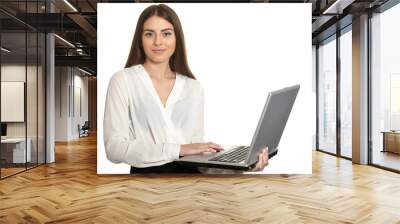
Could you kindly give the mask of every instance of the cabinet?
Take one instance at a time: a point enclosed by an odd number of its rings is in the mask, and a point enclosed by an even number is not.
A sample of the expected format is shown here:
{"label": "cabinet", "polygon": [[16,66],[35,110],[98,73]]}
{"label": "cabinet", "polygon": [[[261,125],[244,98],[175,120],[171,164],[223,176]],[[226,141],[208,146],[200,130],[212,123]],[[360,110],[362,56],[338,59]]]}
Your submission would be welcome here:
{"label": "cabinet", "polygon": [[383,152],[390,152],[400,154],[400,131],[389,131],[387,132],[382,132],[383,134]]}

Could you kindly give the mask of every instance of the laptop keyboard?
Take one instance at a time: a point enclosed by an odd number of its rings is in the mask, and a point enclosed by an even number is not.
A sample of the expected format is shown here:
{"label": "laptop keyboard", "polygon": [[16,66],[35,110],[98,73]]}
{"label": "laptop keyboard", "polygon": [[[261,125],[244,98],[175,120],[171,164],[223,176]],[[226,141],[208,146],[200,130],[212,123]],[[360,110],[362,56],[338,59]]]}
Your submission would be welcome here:
{"label": "laptop keyboard", "polygon": [[248,153],[249,147],[247,146],[242,146],[240,147],[235,149],[227,153],[225,153],[221,155],[219,155],[208,160],[211,161],[225,162],[234,163],[239,163],[245,160]]}

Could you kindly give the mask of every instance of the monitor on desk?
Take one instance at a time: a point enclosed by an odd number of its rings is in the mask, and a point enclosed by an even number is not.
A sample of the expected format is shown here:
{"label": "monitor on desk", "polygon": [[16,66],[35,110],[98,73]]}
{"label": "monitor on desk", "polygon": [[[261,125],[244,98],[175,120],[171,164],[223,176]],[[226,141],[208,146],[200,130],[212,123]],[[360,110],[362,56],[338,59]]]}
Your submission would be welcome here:
{"label": "monitor on desk", "polygon": [[7,124],[5,123],[1,123],[1,136],[2,140],[4,138],[6,138],[7,134]]}

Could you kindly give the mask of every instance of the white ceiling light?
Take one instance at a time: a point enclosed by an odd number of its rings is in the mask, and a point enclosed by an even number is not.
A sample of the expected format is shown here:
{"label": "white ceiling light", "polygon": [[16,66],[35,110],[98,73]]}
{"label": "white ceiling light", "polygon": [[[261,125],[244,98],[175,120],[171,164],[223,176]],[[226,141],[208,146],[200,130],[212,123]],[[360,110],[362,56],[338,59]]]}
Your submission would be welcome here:
{"label": "white ceiling light", "polygon": [[89,75],[89,76],[93,75],[87,71],[82,69],[78,67],[77,66],[78,70],[79,70],[84,73]]}
{"label": "white ceiling light", "polygon": [[322,14],[342,14],[344,9],[346,8],[356,0],[337,0],[325,10],[324,11]]}
{"label": "white ceiling light", "polygon": [[74,45],[65,39],[60,36],[56,34],[53,35],[65,43],[73,48],[75,48],[75,45]]}
{"label": "white ceiling light", "polygon": [[1,46],[1,51],[3,51],[7,53],[10,53],[12,51],[6,48],[2,47]]}
{"label": "white ceiling light", "polygon": [[67,1],[69,0],[64,0],[64,1],[73,11],[78,12],[78,10],[69,2]]}

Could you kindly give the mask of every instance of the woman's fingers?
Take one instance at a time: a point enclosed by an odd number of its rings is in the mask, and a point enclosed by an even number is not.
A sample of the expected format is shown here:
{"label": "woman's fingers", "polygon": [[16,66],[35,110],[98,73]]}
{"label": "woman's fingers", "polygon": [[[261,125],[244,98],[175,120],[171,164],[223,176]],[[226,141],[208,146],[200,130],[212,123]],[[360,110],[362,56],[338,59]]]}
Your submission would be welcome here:
{"label": "woman's fingers", "polygon": [[217,152],[217,150],[211,147],[207,146],[208,147],[203,147],[198,149],[198,153],[209,152]]}
{"label": "woman's fingers", "polygon": [[208,148],[207,151],[210,152],[216,152],[217,150],[213,148]]}
{"label": "woman's fingers", "polygon": [[206,144],[208,145],[208,146],[215,149],[220,150],[223,148],[219,145],[215,143],[211,142],[210,142]]}
{"label": "woman's fingers", "polygon": [[261,153],[260,153],[259,157],[260,157],[259,162],[258,166],[259,164],[258,169],[261,170],[264,166],[264,156],[263,155],[265,154]]}
{"label": "woman's fingers", "polygon": [[268,153],[267,155],[267,150],[265,149],[262,151],[264,152],[263,155],[263,162],[264,168],[266,166],[268,162],[267,159]]}
{"label": "woman's fingers", "polygon": [[201,143],[185,144],[181,145],[181,148],[180,155],[184,155],[182,156],[189,155],[200,154],[206,152],[217,152],[223,149],[217,144],[210,142],[207,143]]}
{"label": "woman's fingers", "polygon": [[260,170],[262,166],[263,161],[262,154],[261,152],[259,155],[258,161],[256,165],[253,169],[252,171],[260,171]]}
{"label": "woman's fingers", "polygon": [[191,145],[191,149],[189,153],[190,154],[200,154],[206,152],[216,152],[217,150],[212,143],[195,143],[193,144],[189,144]]}
{"label": "woman's fingers", "polygon": [[259,155],[258,161],[256,165],[253,169],[252,171],[262,171],[268,163],[268,156],[267,149],[263,149],[259,154],[258,157]]}
{"label": "woman's fingers", "polygon": [[217,152],[223,149],[217,144],[210,142],[206,143],[201,143],[198,148],[199,152]]}

